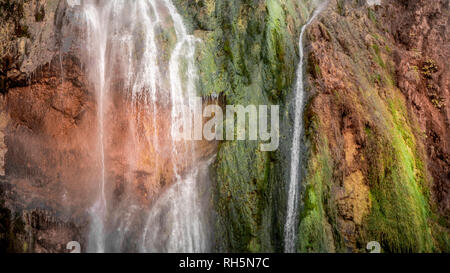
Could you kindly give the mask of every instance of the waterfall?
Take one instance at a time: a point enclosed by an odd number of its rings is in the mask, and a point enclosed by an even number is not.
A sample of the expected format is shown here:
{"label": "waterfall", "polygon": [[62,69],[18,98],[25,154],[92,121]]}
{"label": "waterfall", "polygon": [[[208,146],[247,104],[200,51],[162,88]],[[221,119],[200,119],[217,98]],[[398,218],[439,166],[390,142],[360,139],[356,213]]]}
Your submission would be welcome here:
{"label": "waterfall", "polygon": [[[208,223],[207,214],[205,210],[209,204],[201,204],[202,200],[198,191],[199,181],[207,180],[208,170],[207,168],[214,158],[211,158],[207,164],[202,164],[201,167],[192,171],[167,191],[158,200],[149,214],[146,226],[143,235],[141,252],[165,252],[172,253],[176,252],[191,253],[206,252],[211,249],[210,238],[206,227]],[[207,202],[210,200],[204,199],[203,202]]]}
{"label": "waterfall", "polygon": [[297,70],[297,79],[295,87],[295,103],[294,107],[295,111],[294,126],[292,141],[290,175],[288,187],[288,193],[287,212],[284,233],[284,248],[285,252],[295,252],[296,240],[296,230],[298,211],[299,183],[302,178],[299,174],[299,169],[302,155],[301,152],[301,138],[303,134],[303,126],[304,92],[304,84],[303,80],[304,73],[303,69],[304,59],[304,53],[303,42],[304,34],[307,28],[327,5],[327,1],[324,1],[316,8],[306,23],[302,27],[299,39],[299,54],[300,58]]}
{"label": "waterfall", "polygon": [[95,202],[90,211],[91,223],[88,252],[112,252],[133,251],[156,252],[204,252],[208,250],[208,202],[205,202],[208,189],[208,169],[212,159],[198,159],[196,144],[179,137],[180,132],[191,126],[195,107],[197,73],[195,63],[195,47],[198,39],[188,33],[181,17],[170,0],[84,0],[81,8],[82,16],[85,20],[85,50],[84,59],[92,87],[95,91],[97,104],[98,156],[99,165],[98,182],[98,192]]}
{"label": "waterfall", "polygon": [[97,112],[98,120],[98,141],[100,156],[100,164],[101,166],[99,175],[100,185],[100,191],[98,199],[90,211],[92,218],[92,223],[91,232],[89,235],[90,244],[96,244],[89,249],[94,249],[98,252],[104,252],[104,221],[106,210],[105,183],[105,160],[104,137],[104,110],[105,82],[105,60],[107,40],[107,32],[103,29],[105,22],[101,15],[101,11],[97,10],[94,5],[87,3],[85,7],[85,16],[87,21],[88,45],[89,55],[93,57],[92,62],[88,67],[92,69],[91,76],[91,80],[94,84],[95,92],[97,96],[96,100],[98,104]]}

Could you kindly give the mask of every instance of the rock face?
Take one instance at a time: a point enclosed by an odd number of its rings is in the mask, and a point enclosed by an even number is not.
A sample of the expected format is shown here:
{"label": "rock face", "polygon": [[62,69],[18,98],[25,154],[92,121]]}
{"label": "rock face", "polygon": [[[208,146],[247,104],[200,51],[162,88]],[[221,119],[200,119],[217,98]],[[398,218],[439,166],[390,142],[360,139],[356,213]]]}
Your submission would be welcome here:
{"label": "rock face", "polygon": [[283,229],[286,208],[285,183],[288,173],[291,137],[289,130],[293,117],[290,111],[292,107],[292,92],[298,60],[298,38],[301,27],[305,22],[313,8],[313,1],[214,1],[207,0],[194,2],[184,1],[177,1],[180,10],[190,21],[196,35],[205,42],[199,51],[200,87],[204,95],[216,94],[224,98],[224,105],[264,105],[277,104],[281,106],[280,113],[281,137],[280,150],[271,153],[261,152],[257,141],[227,141],[220,144],[215,167],[215,201],[217,213],[216,235],[218,239],[216,243],[218,251],[246,252],[271,251],[283,251]]}
{"label": "rock face", "polygon": [[4,0],[0,2],[1,22],[1,31],[2,35],[0,51],[0,57],[2,65],[1,70],[0,87],[3,94],[10,87],[26,84],[26,80],[34,73],[36,69],[42,65],[50,62],[54,57],[58,46],[57,39],[56,23],[61,14],[58,8],[60,4],[60,0],[40,0],[36,1],[26,0]]}
{"label": "rock face", "polygon": [[[450,171],[449,144],[449,115],[448,101],[449,95],[449,68],[446,64],[450,53],[448,45],[450,34],[448,27],[450,11],[448,1],[437,1],[423,5],[423,1],[411,1],[400,5],[396,3],[391,3],[382,11],[381,16],[387,18],[397,18],[392,24],[389,33],[399,47],[393,52],[393,59],[396,65],[396,74],[398,86],[406,98],[408,107],[417,117],[420,128],[424,133],[424,143],[428,157],[427,164],[433,178],[433,193],[438,203],[441,213],[448,217],[450,212],[450,190],[449,175]],[[405,15],[403,20],[393,15],[395,11]]]}
{"label": "rock face", "polygon": [[[95,91],[87,75],[85,64],[84,25],[80,18],[79,7],[68,5],[66,1],[4,1],[1,12],[6,14],[4,18],[5,45],[2,49],[4,83],[0,108],[0,130],[2,139],[0,155],[1,168],[3,175],[2,185],[9,189],[0,193],[1,204],[5,214],[4,247],[0,250],[32,252],[63,252],[67,243],[74,240],[79,242],[85,250],[90,219],[89,211],[97,197],[102,165],[99,159],[99,140],[98,106]],[[148,145],[147,133],[157,127],[161,133],[157,142],[167,150],[168,137],[164,133],[170,132],[170,109],[165,105],[158,105],[161,109],[155,125],[152,118],[141,118],[120,86],[120,79],[115,79],[111,84],[111,98],[108,102],[111,109],[105,119],[106,147],[105,167],[109,170],[106,174],[108,182],[107,194],[112,197],[110,209],[129,211],[133,198],[142,207],[147,208],[163,190],[174,181],[173,164],[177,164],[180,175],[192,166],[194,160],[176,161],[170,157],[171,152],[161,148],[157,155],[154,147]],[[198,142],[199,150],[197,156],[207,158],[215,151],[215,143]],[[129,129],[131,121],[145,119],[139,126]],[[172,33],[160,33],[162,40],[169,39]],[[24,235],[14,229],[17,223],[25,231]],[[26,30],[25,34],[12,31],[18,28]],[[136,151],[131,161],[129,151]],[[143,219],[145,215],[144,210],[139,216]]]}
{"label": "rock face", "polygon": [[90,152],[95,147],[87,141],[93,125],[88,122],[93,115],[94,101],[91,94],[87,92],[85,80],[78,59],[68,53],[68,49],[64,47],[62,22],[66,8],[64,1],[23,1],[1,1],[2,44],[0,57],[2,61],[1,78],[2,97],[0,129],[2,133],[1,153],[4,159],[1,167],[3,176],[0,194],[0,204],[2,208],[2,244],[0,251],[27,252],[66,252],[66,244],[74,239],[84,243],[84,229],[87,225],[84,198],[86,191],[90,190],[89,185],[80,185],[78,181],[86,181],[82,174],[88,174],[93,165]]}
{"label": "rock face", "polygon": [[312,143],[304,201],[304,211],[300,220],[299,251],[364,251],[367,241],[378,240],[386,252],[415,252],[448,251],[449,244],[448,221],[449,192],[448,103],[449,72],[446,63],[450,52],[448,46],[449,31],[447,27],[449,15],[448,1],[385,1],[378,5],[370,6],[349,1],[332,1],[320,20],[309,28],[309,57],[308,64],[311,99],[306,112],[308,139]]}
{"label": "rock face", "polygon": [[[386,0],[376,1],[330,0],[328,7],[308,29],[304,46],[308,55],[305,66],[309,99],[304,112],[306,158],[304,162],[297,248],[301,252],[364,252],[368,241],[379,241],[384,252],[450,252],[449,115],[448,111],[449,85],[449,3],[445,0]],[[70,241],[79,241],[84,251],[89,223],[88,209],[95,194],[99,166],[94,154],[98,146],[96,142],[96,100],[81,65],[79,32],[73,7],[60,0],[0,0],[0,215],[0,252],[67,252],[65,246]],[[200,0],[194,1],[173,0],[193,32],[203,42],[198,44],[197,59],[200,78],[198,88],[203,95],[217,97],[224,104],[280,104],[281,140],[279,151],[262,153],[255,141],[225,141],[219,144],[214,170],[214,189],[216,250],[227,252],[282,252],[293,116],[293,92],[299,51],[298,38],[300,30],[314,8],[314,1],[243,0],[231,1]],[[110,136],[112,179],[115,183],[112,191],[119,205],[125,179],[134,180],[133,188],[146,205],[164,188],[171,175],[164,166],[154,171],[152,152],[144,152],[140,160],[142,168],[130,177],[124,177],[120,158],[126,146],[119,134]],[[123,97],[117,96],[113,101],[118,110],[111,118],[111,130],[118,132],[125,121],[131,118],[127,113]],[[153,183],[145,184],[152,175],[165,178]],[[204,145],[204,154],[215,152],[215,146]],[[167,120],[158,126],[168,126]]]}
{"label": "rock face", "polygon": [[17,191],[17,186],[1,181],[0,188],[0,252],[11,252],[20,253],[24,252],[43,253],[58,253],[69,252],[66,248],[68,242],[72,241],[76,241],[80,242],[81,246],[85,246],[84,235],[86,231],[81,228],[79,223],[61,214],[57,209],[40,205],[41,201],[37,199],[37,207],[32,208],[26,205],[21,191]]}
{"label": "rock face", "polygon": [[[378,240],[385,252],[415,252],[448,251],[449,244],[448,199],[448,105],[448,67],[448,1],[352,1],[330,1],[328,8],[309,29],[306,45],[308,53],[307,72],[310,99],[305,112],[307,159],[304,163],[307,177],[302,181],[302,202],[298,233],[298,250],[302,252],[365,252],[367,241]],[[288,174],[292,111],[291,101],[297,56],[298,32],[312,8],[308,3],[300,4],[294,1],[237,1],[226,4],[215,1],[197,1],[199,5],[178,4],[206,44],[199,55],[204,93],[213,92],[223,95],[227,104],[273,103],[282,105],[281,148],[275,153],[260,153],[253,142],[225,142],[220,145],[216,165],[216,195],[218,251],[283,251],[282,242],[286,196],[285,182]]]}

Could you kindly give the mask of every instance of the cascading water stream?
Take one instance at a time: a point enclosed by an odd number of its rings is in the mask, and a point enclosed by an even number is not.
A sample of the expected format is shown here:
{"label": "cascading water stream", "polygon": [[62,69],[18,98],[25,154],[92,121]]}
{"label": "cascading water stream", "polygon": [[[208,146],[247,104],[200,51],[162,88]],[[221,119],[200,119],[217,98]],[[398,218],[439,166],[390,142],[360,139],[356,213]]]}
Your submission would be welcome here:
{"label": "cascading water stream", "polygon": [[295,108],[294,128],[291,153],[291,160],[290,175],[288,187],[288,194],[287,213],[284,231],[284,248],[285,252],[295,252],[296,240],[296,227],[298,212],[298,206],[299,186],[301,178],[299,175],[299,169],[302,155],[301,152],[301,145],[300,140],[303,134],[303,123],[304,95],[304,84],[303,79],[304,73],[303,69],[304,55],[303,40],[304,34],[307,28],[327,5],[328,1],[324,1],[318,5],[306,23],[302,27],[299,39],[299,52],[300,58],[297,70],[297,78],[295,92],[295,101],[294,110]]}
{"label": "cascading water stream", "polygon": [[182,179],[175,184],[159,198],[149,214],[143,237],[141,249],[142,252],[167,252],[172,253],[176,252],[189,253],[207,252],[211,247],[209,234],[205,227],[208,225],[207,213],[205,211],[209,204],[201,204],[201,202],[208,203],[208,199],[202,200],[198,189],[199,185],[198,181],[204,181],[208,179],[208,165],[213,162],[213,157],[210,160],[200,165],[200,167],[191,171]]}
{"label": "cascading water stream", "polygon": [[[109,0],[105,1],[85,0],[81,8],[86,25],[86,52],[85,61],[90,81],[97,96],[98,122],[99,194],[90,211],[91,223],[88,252],[133,251],[156,252],[204,252],[208,250],[207,203],[202,201],[207,190],[208,170],[211,160],[197,160],[195,143],[179,137],[180,130],[192,125],[195,105],[197,73],[195,63],[195,52],[196,38],[188,33],[179,14],[170,0]],[[124,112],[131,117],[122,127],[123,132],[114,131],[112,122],[118,119],[117,98],[122,96],[128,103],[122,108],[131,109]],[[150,188],[166,182],[168,176],[172,179],[166,188],[161,188],[161,194],[155,194],[149,204],[146,198],[152,192]],[[120,180],[127,181],[128,185],[118,187],[111,178],[115,166],[120,166]],[[126,145],[118,154],[115,135],[124,136]],[[143,197],[133,196],[132,189],[137,188],[143,193]],[[136,182],[142,175],[149,178],[140,184]],[[141,240],[134,249],[129,242]],[[121,161],[117,163],[113,154],[121,156]],[[144,164],[152,164],[145,171],[141,171]],[[152,152],[150,156],[145,154],[146,149]],[[166,119],[170,125],[165,127]],[[127,190],[126,194],[120,193]]]}
{"label": "cascading water stream", "polygon": [[[182,175],[176,164],[172,165],[176,181],[174,185],[157,200],[149,214],[142,241],[142,251],[147,252],[203,252],[207,251],[208,232],[203,228],[206,224],[204,217],[205,212],[200,203],[198,194],[199,180],[207,180],[207,167],[211,161],[201,163],[198,168],[193,169]],[[195,157],[195,146],[193,142],[189,143],[184,140],[181,148],[176,142],[184,137],[179,134],[179,128],[192,125],[195,108],[195,99],[196,95],[195,84],[197,73],[194,60],[196,38],[188,34],[181,17],[172,3],[168,2],[166,4],[173,21],[177,40],[169,64],[170,85],[172,94],[171,99],[172,106],[171,113],[171,136],[174,141],[172,145],[172,153],[182,158],[181,165],[186,165],[191,157]],[[185,77],[188,79],[184,82],[181,78],[182,74],[180,70],[183,62],[187,69]],[[162,240],[166,244],[161,244]]]}
{"label": "cascading water stream", "polygon": [[98,105],[97,115],[98,117],[98,138],[100,158],[100,193],[97,201],[92,208],[90,212],[92,216],[92,226],[89,238],[92,245],[89,249],[94,249],[98,252],[104,252],[104,228],[103,223],[106,211],[105,182],[105,160],[104,137],[104,107],[105,85],[105,67],[106,35],[107,31],[103,29],[104,25],[103,18],[93,4],[86,3],[85,8],[85,17],[87,21],[88,30],[87,31],[88,36],[87,39],[89,44],[97,43],[97,47],[92,46],[87,49],[91,52],[87,53],[92,56],[96,55],[97,57],[92,59],[92,63],[90,65],[92,80],[96,92]]}

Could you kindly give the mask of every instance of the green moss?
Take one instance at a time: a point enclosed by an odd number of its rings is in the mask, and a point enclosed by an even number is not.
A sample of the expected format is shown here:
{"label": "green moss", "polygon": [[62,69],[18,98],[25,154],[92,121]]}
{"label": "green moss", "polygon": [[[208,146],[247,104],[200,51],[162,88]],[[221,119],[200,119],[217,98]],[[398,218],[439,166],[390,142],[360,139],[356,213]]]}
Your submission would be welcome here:
{"label": "green moss", "polygon": [[286,87],[286,75],[293,74],[286,70],[287,74],[282,74],[283,70],[295,69],[293,62],[291,67],[288,67],[286,58],[287,56],[286,52],[287,48],[286,47],[293,44],[285,41],[288,37],[286,30],[285,14],[279,1],[272,0],[268,0],[267,5],[268,15],[266,31],[267,50],[265,55],[267,59],[266,62],[270,70],[270,75],[274,75],[274,78],[270,77],[269,80],[272,80],[272,89],[277,90],[284,90]]}
{"label": "green moss", "polygon": [[344,15],[344,1],[342,0],[337,0],[337,7],[336,5],[337,9],[337,13],[342,16]]}
{"label": "green moss", "polygon": [[391,49],[388,45],[385,45],[385,49],[388,54],[390,54],[392,50]]}
{"label": "green moss", "polygon": [[298,252],[332,252],[334,249],[334,242],[327,214],[327,204],[329,204],[330,189],[332,182],[332,160],[328,150],[328,145],[325,138],[321,138],[314,146],[315,151],[313,157],[309,160],[308,167],[308,174],[305,180],[306,188],[302,196],[303,205],[301,210],[300,219],[300,223],[298,233]]}
{"label": "green moss", "polygon": [[382,58],[379,46],[377,44],[373,44],[372,47],[374,51],[375,55],[375,62],[379,65],[384,69],[386,68],[386,65]]}
{"label": "green moss", "polygon": [[[321,21],[335,39],[329,47],[340,59],[335,64],[350,70],[343,79],[344,90],[323,90],[325,83],[315,77],[314,64],[322,65],[321,60],[309,60],[308,74],[312,75],[314,86],[322,99],[318,101],[319,108],[305,109],[313,114],[307,114],[305,125],[311,145],[308,163],[308,175],[304,181],[305,187],[303,199],[304,205],[299,225],[299,250],[312,252],[329,251],[331,246],[326,244],[323,238],[327,238],[328,242],[334,242],[335,251],[348,251],[347,245],[353,251],[366,252],[365,247],[368,241],[380,241],[384,252],[421,252],[444,251],[449,247],[448,230],[443,223],[439,224],[430,199],[430,181],[426,163],[426,155],[421,135],[413,115],[407,111],[405,100],[395,81],[395,66],[390,55],[391,51],[388,46],[380,46],[389,43],[378,28],[375,11],[368,9],[369,24],[360,34],[357,30],[359,25],[355,23],[353,16],[325,18]],[[329,109],[334,116],[336,112],[350,117],[356,130],[364,130],[363,137],[358,133],[358,151],[361,155],[358,166],[364,175],[364,181],[369,187],[370,208],[361,225],[355,225],[355,231],[347,234],[337,223],[343,217],[336,210],[337,205],[332,201],[337,192],[329,191],[330,187],[337,190],[341,188],[346,167],[341,155],[345,154],[339,117],[331,116],[321,108]],[[360,37],[369,34],[377,40],[368,50]],[[424,70],[434,73],[432,62],[428,62],[421,67],[420,72]],[[355,243],[342,240],[347,237],[357,236]],[[333,120],[322,121],[327,127],[320,126],[320,119],[324,116]],[[329,137],[329,143],[321,139]],[[377,64],[374,68],[372,61]],[[331,168],[331,174],[327,171]]]}
{"label": "green moss", "polygon": [[377,22],[376,14],[375,13],[373,9],[369,8],[368,11],[368,17],[372,22],[376,24]]}
{"label": "green moss", "polygon": [[315,78],[313,79],[318,79],[322,77],[322,72],[319,65],[315,62],[313,58],[310,57],[309,59],[308,57],[307,72],[310,74]]}
{"label": "green moss", "polygon": [[[272,153],[259,152],[257,141],[225,141],[220,144],[214,169],[215,173],[216,238],[218,251],[245,252],[282,251],[286,197],[285,180],[290,148],[290,100],[298,59],[298,33],[312,9],[311,1],[220,1],[208,0],[188,1],[174,0],[203,43],[199,43],[197,57],[200,76],[199,87],[203,96],[219,95],[225,104],[281,104],[282,141],[280,150]],[[395,70],[389,55],[391,51],[383,35],[379,30],[375,10],[369,9],[366,16],[370,19],[364,33],[372,35],[376,40],[369,50],[359,34],[351,16],[340,17],[338,21],[323,19],[320,28],[333,49],[341,50],[346,54],[338,54],[343,67],[350,69],[353,78],[344,80],[345,90],[333,90],[333,108],[352,107],[365,136],[360,148],[364,158],[363,169],[365,181],[370,187],[371,208],[362,225],[357,227],[356,251],[364,251],[368,241],[376,240],[382,243],[383,252],[431,251],[448,247],[448,233],[435,222],[429,199],[429,188],[423,150],[420,146],[415,127],[407,111],[400,91],[395,88]],[[341,140],[327,134],[330,128],[324,128],[320,112],[315,113],[307,107],[305,126],[310,146],[306,177],[303,181],[298,236],[298,250],[304,252],[346,251],[343,233],[337,223],[339,217],[333,187],[339,187],[342,179],[342,163],[334,160],[342,152],[342,147],[332,147]],[[312,62],[308,59],[308,72],[320,86],[322,82],[320,60]],[[332,128],[338,137],[340,128]],[[307,34],[311,40],[320,39]],[[374,67],[372,61],[379,65]]]}
{"label": "green moss", "polygon": [[[446,229],[445,226],[447,226],[446,221],[443,217],[439,217],[440,219],[435,222],[432,222],[432,232],[435,243],[438,248],[439,251],[445,253],[449,253],[450,251],[450,234],[448,230],[448,226]],[[441,223],[438,222],[443,222]]]}
{"label": "green moss", "polygon": [[380,74],[376,73],[375,73],[371,76],[371,80],[372,84],[376,84],[380,85],[382,83],[382,79]]}
{"label": "green moss", "polygon": [[[298,31],[311,10],[310,1],[303,2],[269,0],[264,3],[255,1],[215,1],[214,12],[208,11],[211,16],[214,27],[208,27],[208,31],[197,30],[196,35],[204,41],[198,48],[197,57],[200,76],[199,89],[202,96],[217,95],[221,96],[227,105],[269,104],[282,102],[292,89],[298,58]],[[222,251],[236,251],[243,252],[272,251],[281,247],[279,244],[282,227],[282,214],[272,211],[277,207],[284,206],[284,195],[277,187],[284,187],[281,167],[273,163],[271,158],[279,156],[278,152],[274,153],[260,152],[258,142],[246,141],[225,141],[220,144],[215,166],[216,188],[215,200],[217,215],[216,231],[218,235],[217,250]],[[179,2],[182,8],[188,10],[195,7]],[[208,12],[198,8],[193,14],[202,14]],[[192,21],[195,26],[197,18],[193,18]]]}
{"label": "green moss", "polygon": [[[256,142],[222,142],[218,156],[218,163],[216,167],[217,177],[217,189],[218,199],[217,208],[221,215],[219,225],[226,224],[217,229],[223,231],[228,238],[228,242],[223,240],[222,236],[219,243],[224,249],[230,248],[234,251],[253,251],[258,249],[257,230],[260,222],[259,207],[260,195],[263,190],[265,181],[264,169],[265,154],[258,151],[258,147]],[[225,243],[229,245],[221,245]]]}
{"label": "green moss", "polygon": [[[434,247],[428,220],[430,214],[428,186],[426,180],[425,168],[411,126],[408,122],[409,118],[403,100],[399,95],[395,95],[388,103],[387,124],[386,131],[378,131],[374,134],[367,134],[369,145],[366,157],[369,161],[370,168],[368,177],[370,188],[370,195],[372,207],[371,212],[367,217],[361,244],[373,240],[379,241],[382,245],[383,250],[387,252],[428,252],[433,251]],[[383,126],[377,126],[378,130],[383,130]]]}

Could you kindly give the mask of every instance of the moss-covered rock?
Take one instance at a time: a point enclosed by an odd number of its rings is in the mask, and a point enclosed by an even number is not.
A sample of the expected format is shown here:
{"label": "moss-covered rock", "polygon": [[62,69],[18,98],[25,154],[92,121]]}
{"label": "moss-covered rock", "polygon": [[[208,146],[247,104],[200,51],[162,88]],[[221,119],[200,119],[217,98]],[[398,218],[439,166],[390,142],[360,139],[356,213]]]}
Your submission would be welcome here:
{"label": "moss-covered rock", "polygon": [[[385,32],[389,23],[380,15],[398,4],[389,2],[384,9],[363,6],[351,1],[332,1],[320,20],[312,25],[307,35],[311,44],[308,61],[309,83],[312,91],[311,98],[305,112],[307,139],[311,146],[307,173],[302,198],[303,203],[299,232],[299,251],[316,252],[341,251],[366,252],[366,244],[371,241],[380,241],[383,252],[423,252],[446,251],[448,247],[448,225],[444,223],[438,224],[439,215],[431,190],[433,181],[428,168],[430,163],[424,146],[425,140],[423,130],[411,105],[411,100],[398,84],[398,41]],[[422,71],[426,71],[424,77],[436,72],[437,65],[425,60]]]}
{"label": "moss-covered rock", "polygon": [[[421,130],[399,87],[396,64],[397,42],[386,31],[392,29],[382,13],[398,4],[387,3],[386,7],[367,6],[365,1],[333,0],[318,21],[312,25],[306,35],[308,88],[311,97],[305,112],[307,158],[303,163],[306,173],[299,189],[302,193],[298,234],[298,250],[302,252],[365,252],[367,241],[378,240],[386,252],[429,252],[448,248],[448,229],[439,224],[430,191],[431,183]],[[292,114],[293,85],[298,61],[298,34],[314,5],[309,1],[197,1],[175,1],[202,42],[199,46],[198,55],[201,94],[205,96],[220,96],[224,104],[281,104],[281,143],[278,152],[263,153],[258,150],[258,142],[225,141],[220,144],[215,165],[216,193],[214,197],[217,210],[216,233],[218,251],[282,251],[286,201],[286,183],[288,176]],[[428,59],[418,65],[423,76],[430,79],[439,66]]]}
{"label": "moss-covered rock", "polygon": [[292,91],[298,59],[298,37],[301,26],[307,18],[312,8],[310,1],[250,1],[199,1],[195,4],[182,1],[176,1],[178,7],[188,20],[195,33],[202,41],[198,48],[198,58],[200,78],[199,89],[203,96],[220,96],[226,105],[256,105],[281,104],[283,108],[282,133],[286,141],[284,151],[270,152],[260,152],[258,143],[254,141],[225,141],[220,144],[215,167],[215,183],[216,193],[214,197],[217,210],[216,239],[218,251],[258,252],[263,251],[281,251],[285,201],[284,184],[285,175],[283,167],[287,148],[290,102],[286,100]]}

